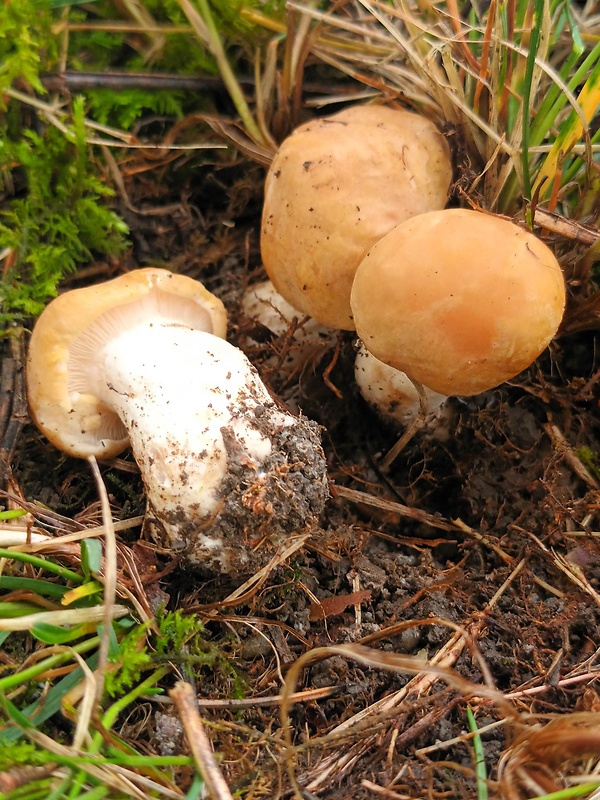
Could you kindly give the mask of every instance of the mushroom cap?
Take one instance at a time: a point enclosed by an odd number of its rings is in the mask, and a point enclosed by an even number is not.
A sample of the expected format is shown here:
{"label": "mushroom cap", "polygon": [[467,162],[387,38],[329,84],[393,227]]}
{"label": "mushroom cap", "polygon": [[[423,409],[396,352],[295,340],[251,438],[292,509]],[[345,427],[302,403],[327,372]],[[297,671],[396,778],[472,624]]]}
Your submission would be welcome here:
{"label": "mushroom cap", "polygon": [[191,278],[158,268],[145,268],[128,273],[105,283],[67,292],[51,302],[38,319],[31,337],[27,365],[27,384],[30,413],[35,423],[55,446],[76,457],[96,456],[110,458],[123,451],[128,445],[127,433],[118,416],[99,398],[97,366],[99,353],[105,344],[124,332],[149,319],[157,319],[212,333],[222,338],[226,335],[227,317],[224,305],[199,282]]}
{"label": "mushroom cap", "polygon": [[494,387],[518,374],[535,360],[554,337],[561,321],[565,304],[565,286],[562,271],[551,250],[533,234],[504,219],[462,208],[427,213],[404,222],[381,239],[367,254],[357,270],[351,297],[357,331],[368,350],[380,359],[437,392],[448,395],[474,395]]}
{"label": "mushroom cap", "polygon": [[264,265],[278,292],[296,309],[330,327],[353,330],[354,326],[350,305],[350,291],[356,268],[370,247],[398,224],[417,214],[445,207],[452,175],[450,152],[444,137],[429,120],[409,111],[381,106],[353,106],[332,116],[314,120],[298,128],[283,142],[275,156],[266,178],[261,237],[261,248]]}

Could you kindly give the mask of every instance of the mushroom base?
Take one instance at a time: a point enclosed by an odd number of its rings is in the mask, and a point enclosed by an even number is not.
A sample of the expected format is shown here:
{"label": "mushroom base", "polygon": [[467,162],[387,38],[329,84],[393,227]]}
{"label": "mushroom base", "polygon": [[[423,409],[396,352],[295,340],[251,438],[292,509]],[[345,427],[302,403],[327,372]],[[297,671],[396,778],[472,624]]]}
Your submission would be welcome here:
{"label": "mushroom base", "polygon": [[190,520],[190,509],[182,507],[168,510],[149,509],[156,531],[168,539],[169,547],[179,554],[184,564],[200,572],[209,574],[224,573],[238,577],[248,576],[266,565],[291,536],[301,534],[314,527],[329,495],[325,461],[317,424],[302,417],[285,426],[281,427],[281,411],[274,407],[258,406],[253,411],[256,425],[261,434],[271,442],[271,453],[259,465],[249,460],[247,451],[230,425],[221,428],[227,461],[226,475],[220,488],[218,501],[212,514],[204,519]]}

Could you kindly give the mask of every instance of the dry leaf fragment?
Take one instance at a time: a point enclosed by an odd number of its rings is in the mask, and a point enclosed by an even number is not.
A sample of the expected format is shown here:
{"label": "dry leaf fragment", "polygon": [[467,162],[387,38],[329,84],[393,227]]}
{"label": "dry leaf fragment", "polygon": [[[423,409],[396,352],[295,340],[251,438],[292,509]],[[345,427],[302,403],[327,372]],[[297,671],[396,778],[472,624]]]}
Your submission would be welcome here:
{"label": "dry leaf fragment", "polygon": [[309,614],[309,620],[313,621],[340,614],[350,605],[357,605],[371,599],[371,590],[361,590],[348,594],[343,594],[324,599],[310,605]]}

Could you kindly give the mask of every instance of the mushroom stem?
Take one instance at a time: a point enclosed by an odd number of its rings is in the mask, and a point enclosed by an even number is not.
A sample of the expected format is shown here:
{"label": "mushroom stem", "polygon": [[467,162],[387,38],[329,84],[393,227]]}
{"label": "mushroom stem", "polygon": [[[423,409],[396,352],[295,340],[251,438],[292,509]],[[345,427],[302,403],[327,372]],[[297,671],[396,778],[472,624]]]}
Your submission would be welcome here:
{"label": "mushroom stem", "polygon": [[[273,349],[279,354],[262,360],[263,366],[274,367],[288,379],[297,371],[303,369],[311,360],[315,360],[324,352],[334,333],[332,329],[303,314],[294,308],[278,293],[270,279],[248,287],[242,298],[242,310],[248,319],[268,329],[279,340]],[[248,346],[255,344],[252,338],[248,337]]]}
{"label": "mushroom stem", "polygon": [[103,402],[118,415],[125,426],[145,485],[150,509],[174,548],[185,554],[188,561],[227,573],[256,568],[251,547],[264,539],[277,540],[312,523],[327,497],[325,468],[316,425],[279,409],[248,360],[238,348],[211,334],[164,320],[139,324],[105,345],[100,354],[96,391]]}
{"label": "mushroom stem", "polygon": [[411,379],[407,374],[379,360],[367,350],[364,344],[360,343],[356,356],[354,373],[356,382],[362,397],[384,420],[392,425],[410,428],[415,420],[421,414],[426,419],[435,419],[441,415],[447,400],[447,396],[436,392]]}
{"label": "mushroom stem", "polygon": [[417,392],[419,397],[419,407],[416,415],[408,427],[388,452],[382,461],[381,467],[384,472],[388,471],[392,464],[405,447],[416,434],[426,423],[431,414],[430,408],[429,399],[426,393],[426,388],[420,383],[408,378]]}
{"label": "mushroom stem", "polygon": [[431,390],[401,371],[382,362],[369,352],[361,342],[355,359],[355,379],[360,392],[366,402],[390,425],[404,427],[405,431],[383,459],[381,468],[386,471],[415,434],[425,425],[431,424],[434,428],[444,415],[447,397]]}
{"label": "mushroom stem", "polygon": [[[191,494],[202,516],[211,513],[217,502],[215,493],[225,468],[226,456],[222,442],[221,427],[237,416],[237,425],[245,426],[245,419],[239,419],[241,408],[236,409],[244,394],[253,405],[258,405],[260,392],[252,375],[236,350],[211,335],[180,326],[146,323],[123,334],[106,346],[103,355],[104,366],[102,382],[97,391],[103,402],[117,413],[127,430],[134,455],[142,473],[155,508],[168,508],[173,502],[171,493],[175,490],[178,498]],[[246,451],[252,459],[262,460],[269,450],[268,442],[254,430],[244,431]],[[282,413],[281,424],[289,424]]]}

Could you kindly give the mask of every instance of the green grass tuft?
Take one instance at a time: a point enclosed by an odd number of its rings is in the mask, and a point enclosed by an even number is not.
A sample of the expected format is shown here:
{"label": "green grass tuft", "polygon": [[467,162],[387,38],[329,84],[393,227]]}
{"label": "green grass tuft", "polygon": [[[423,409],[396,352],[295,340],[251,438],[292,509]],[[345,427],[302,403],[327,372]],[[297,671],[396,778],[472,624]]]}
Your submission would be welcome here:
{"label": "green grass tuft", "polygon": [[[48,299],[56,295],[58,283],[68,274],[99,256],[112,257],[126,249],[127,226],[103,201],[113,193],[96,175],[90,162],[83,121],[83,105],[80,98],[73,105],[73,123],[68,128],[68,137],[51,125],[40,133],[27,128],[17,140],[0,131],[0,171],[11,175],[12,201],[0,213],[0,252],[4,253],[7,266],[0,281],[0,330],[5,330],[9,324],[40,313]],[[17,189],[17,180],[23,187]],[[10,188],[5,180],[5,190]]]}

